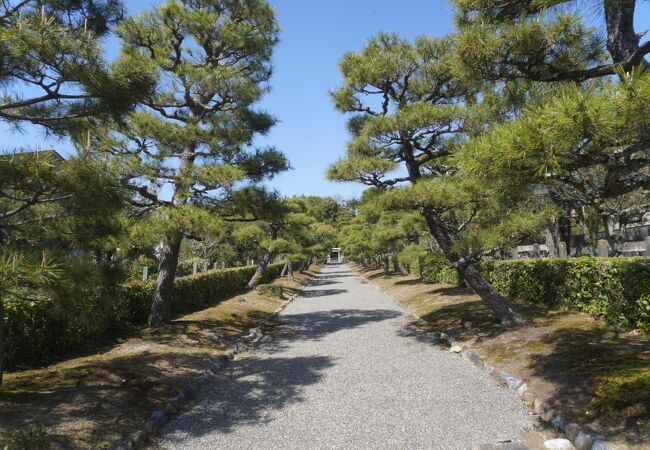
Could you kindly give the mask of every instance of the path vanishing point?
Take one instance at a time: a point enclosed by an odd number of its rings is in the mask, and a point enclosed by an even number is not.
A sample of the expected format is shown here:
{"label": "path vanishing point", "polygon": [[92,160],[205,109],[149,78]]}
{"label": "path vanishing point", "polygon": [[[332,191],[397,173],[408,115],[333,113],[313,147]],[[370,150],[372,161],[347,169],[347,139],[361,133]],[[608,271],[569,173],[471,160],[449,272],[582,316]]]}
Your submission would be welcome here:
{"label": "path vanishing point", "polygon": [[253,449],[389,448],[412,449],[464,449],[516,439],[521,431],[533,425],[533,420],[516,394],[500,386],[486,374],[458,356],[435,346],[412,331],[402,308],[345,265],[325,267],[295,302],[288,306],[279,317],[280,326],[270,333],[252,350],[230,365],[221,380],[217,381],[194,407],[176,418],[163,429],[161,446],[171,449]]}

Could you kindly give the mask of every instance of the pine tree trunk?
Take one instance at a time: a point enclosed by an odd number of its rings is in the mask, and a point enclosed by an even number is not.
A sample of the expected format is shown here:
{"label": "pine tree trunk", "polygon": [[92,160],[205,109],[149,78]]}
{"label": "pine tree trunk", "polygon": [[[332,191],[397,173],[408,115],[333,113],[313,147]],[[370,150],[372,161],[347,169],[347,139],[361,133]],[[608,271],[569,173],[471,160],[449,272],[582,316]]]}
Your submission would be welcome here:
{"label": "pine tree trunk", "polygon": [[274,254],[275,253],[269,250],[261,260],[255,272],[250,280],[246,286],[246,289],[254,289],[259,283],[266,268],[272,259]]}
{"label": "pine tree trunk", "polygon": [[304,261],[299,270],[300,273],[304,273],[310,266],[311,265],[312,255],[309,255],[307,259],[307,260]]}
{"label": "pine tree trunk", "polygon": [[449,234],[444,228],[438,215],[433,211],[422,209],[422,213],[432,235],[447,258],[453,263],[459,263],[459,271],[467,286],[477,293],[486,304],[497,316],[503,325],[513,325],[523,322],[523,317],[511,306],[509,302],[498,293],[483,276],[473,264],[463,265],[462,256],[452,250],[453,240]]}
{"label": "pine tree trunk", "polygon": [[3,379],[4,366],[5,352],[5,323],[4,302],[1,296],[0,299],[0,386],[2,385]]}
{"label": "pine tree trunk", "polygon": [[179,232],[178,234],[167,236],[165,240],[161,243],[160,258],[158,265],[158,274],[156,280],[153,285],[153,298],[148,323],[149,327],[159,327],[171,320],[171,309],[173,286],[176,274],[181,243],[183,237]]}
{"label": "pine tree trunk", "polygon": [[390,275],[390,259],[388,254],[384,254],[383,257],[384,274],[386,275]]}
{"label": "pine tree trunk", "polygon": [[[622,63],[632,56],[639,47],[640,35],[635,32],[634,27],[634,16],[636,0],[604,0],[604,11],[607,34],[607,48],[611,56],[614,63]],[[640,61],[635,65],[642,64],[647,65],[644,59],[640,57]]]}

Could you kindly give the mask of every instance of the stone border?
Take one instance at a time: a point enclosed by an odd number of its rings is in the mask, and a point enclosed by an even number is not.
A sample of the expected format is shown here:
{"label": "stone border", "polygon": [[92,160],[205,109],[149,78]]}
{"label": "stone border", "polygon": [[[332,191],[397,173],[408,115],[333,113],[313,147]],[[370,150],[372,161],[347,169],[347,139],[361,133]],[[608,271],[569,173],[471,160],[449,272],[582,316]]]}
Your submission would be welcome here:
{"label": "stone border", "polygon": [[[462,346],[455,338],[443,332],[435,333],[427,332],[419,328],[414,327],[416,332],[422,333],[428,337],[438,338],[446,341],[450,347],[449,351],[458,354],[477,368],[485,371],[498,382],[509,390],[515,391],[528,407],[532,409],[541,421],[564,433],[567,439],[579,450],[609,450],[614,447],[605,437],[580,426],[574,422],[568,422],[563,418],[547,403],[535,397],[528,389],[528,385],[522,380],[516,378],[484,361],[474,352]],[[427,324],[425,320],[408,309],[389,294],[371,281],[366,279],[371,285],[398,305],[409,316],[414,317],[418,323]]]}
{"label": "stone border", "polygon": [[248,334],[238,340],[227,354],[208,359],[208,368],[167,403],[163,409],[153,411],[143,427],[126,438],[111,446],[110,450],[136,450],[144,447],[149,439],[156,436],[165,424],[180,413],[182,409],[190,403],[197,395],[201,389],[215,379],[218,373],[225,369],[234,358],[252,345],[258,342],[263,336],[263,327],[270,321],[276,318],[285,308],[296,300],[304,288],[310,285],[313,280],[313,276],[292,296],[282,304],[255,328],[250,329]]}

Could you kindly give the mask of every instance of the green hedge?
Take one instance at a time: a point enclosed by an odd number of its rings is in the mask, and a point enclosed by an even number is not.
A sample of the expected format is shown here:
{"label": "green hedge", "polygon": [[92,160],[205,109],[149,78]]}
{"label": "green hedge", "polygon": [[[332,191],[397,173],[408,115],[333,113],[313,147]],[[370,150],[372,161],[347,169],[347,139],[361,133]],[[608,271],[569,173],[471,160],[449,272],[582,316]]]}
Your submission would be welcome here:
{"label": "green hedge", "polygon": [[[506,297],[549,306],[561,306],[588,313],[626,328],[637,328],[650,332],[650,259],[642,258],[603,258],[581,257],[562,259],[528,259],[505,261],[482,261],[479,265],[480,271],[497,290]],[[452,268],[441,268],[438,261],[426,267],[429,274],[425,281],[453,283],[448,275]]]}
{"label": "green hedge", "polygon": [[450,267],[447,259],[441,255],[426,255],[422,260],[421,274],[424,282],[429,283],[441,283],[459,285],[460,283],[460,278],[457,270]]}
{"label": "green hedge", "polygon": [[[94,290],[81,293],[81,301],[71,302],[75,307],[68,307],[66,302],[47,299],[10,303],[6,304],[6,331],[5,362],[8,368],[39,365],[92,348],[98,343],[107,341],[126,334],[135,327],[145,325],[148,315],[152,297],[152,282],[133,281],[113,289],[99,286]],[[174,285],[172,307],[172,313],[176,315],[201,309],[214,304],[218,300],[229,298],[243,290],[257,268],[251,266],[209,271],[177,278]],[[280,275],[283,264],[270,264],[265,271],[261,282],[268,283]]]}

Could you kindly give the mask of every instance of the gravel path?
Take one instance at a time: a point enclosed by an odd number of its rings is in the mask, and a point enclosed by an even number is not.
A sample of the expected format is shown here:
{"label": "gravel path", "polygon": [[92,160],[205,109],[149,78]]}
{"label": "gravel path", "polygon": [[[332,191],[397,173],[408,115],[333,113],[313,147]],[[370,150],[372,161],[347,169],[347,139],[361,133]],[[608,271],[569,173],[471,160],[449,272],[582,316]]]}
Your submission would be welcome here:
{"label": "gravel path", "polygon": [[458,356],[441,350],[414,335],[408,326],[403,310],[388,297],[363,281],[346,266],[328,266],[280,316],[281,326],[265,338],[257,348],[231,364],[223,381],[218,382],[194,408],[181,415],[164,428],[162,446],[170,449],[257,448],[289,449],[306,448],[415,448],[459,449],[516,438],[520,431],[532,425],[532,420],[515,394],[499,386],[489,377]]}

